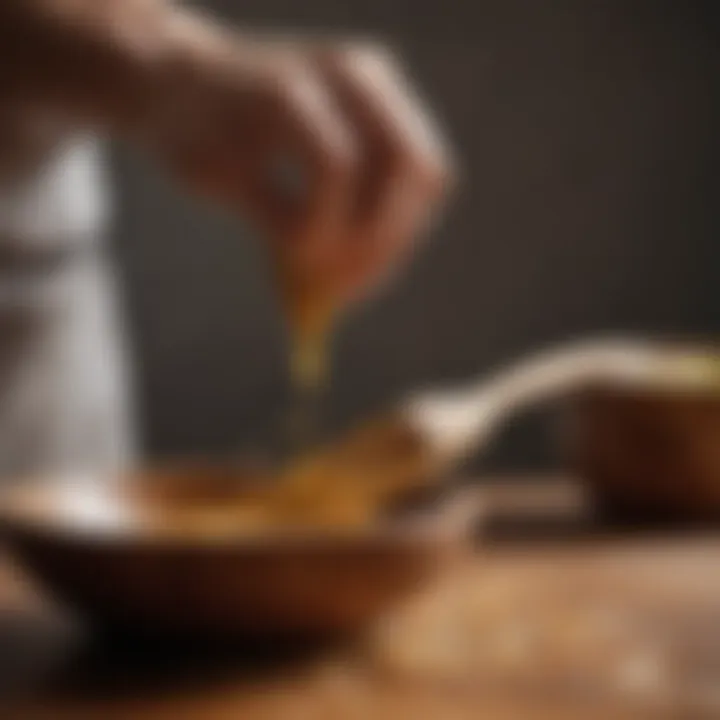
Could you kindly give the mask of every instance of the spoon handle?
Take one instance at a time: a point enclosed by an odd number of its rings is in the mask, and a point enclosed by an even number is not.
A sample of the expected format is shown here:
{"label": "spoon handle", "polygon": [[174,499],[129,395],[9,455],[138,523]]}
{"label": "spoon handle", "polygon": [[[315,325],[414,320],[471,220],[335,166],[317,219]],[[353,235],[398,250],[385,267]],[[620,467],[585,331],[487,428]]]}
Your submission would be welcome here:
{"label": "spoon handle", "polygon": [[605,342],[600,341],[569,346],[541,353],[470,385],[460,388],[423,393],[411,398],[403,408],[409,422],[420,430],[444,465],[456,463],[488,440],[510,416],[543,402],[558,399],[589,383],[598,381],[629,382],[645,376],[650,363],[655,356],[650,346],[639,342],[621,341]]}

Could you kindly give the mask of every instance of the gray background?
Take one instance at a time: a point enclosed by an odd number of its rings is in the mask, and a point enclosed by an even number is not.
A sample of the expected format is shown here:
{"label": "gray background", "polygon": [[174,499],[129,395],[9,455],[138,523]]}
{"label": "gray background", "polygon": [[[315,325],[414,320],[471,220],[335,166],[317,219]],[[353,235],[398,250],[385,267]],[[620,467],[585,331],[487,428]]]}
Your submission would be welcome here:
{"label": "gray background", "polygon": [[[359,417],[415,386],[473,375],[542,345],[600,330],[712,334],[720,327],[718,215],[718,26],[711,4],[684,0],[443,0],[217,0],[215,9],[248,25],[285,28],[338,29],[378,33],[400,47],[426,95],[437,108],[462,161],[463,189],[430,242],[398,284],[346,322],[337,339],[335,385],[324,410],[327,423],[335,426]],[[148,452],[154,455],[225,450],[266,436],[287,397],[283,336],[259,246],[234,220],[200,207],[170,188],[137,158],[121,152],[118,159],[121,206],[117,244],[124,267]],[[489,463],[521,467],[550,461],[539,422],[526,421],[513,428]]]}

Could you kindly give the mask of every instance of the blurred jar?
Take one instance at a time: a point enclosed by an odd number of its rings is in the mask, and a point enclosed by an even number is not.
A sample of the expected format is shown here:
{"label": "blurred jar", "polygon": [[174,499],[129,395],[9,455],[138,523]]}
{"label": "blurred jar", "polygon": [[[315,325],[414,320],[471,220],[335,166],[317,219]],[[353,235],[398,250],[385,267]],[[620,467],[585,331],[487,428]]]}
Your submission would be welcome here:
{"label": "blurred jar", "polygon": [[0,479],[30,474],[119,467],[130,461],[132,448],[127,376],[122,349],[122,327],[115,309],[114,272],[102,244],[112,215],[101,143],[92,135],[73,132],[49,118],[30,117],[18,110],[0,109]]}
{"label": "blurred jar", "polygon": [[565,441],[573,467],[589,488],[599,511],[608,519],[636,522],[655,521],[687,522],[698,521],[717,523],[720,519],[720,353],[716,347],[705,345],[677,345],[661,344],[655,349],[659,361],[665,369],[659,377],[632,384],[595,383],[573,398],[567,420]]}

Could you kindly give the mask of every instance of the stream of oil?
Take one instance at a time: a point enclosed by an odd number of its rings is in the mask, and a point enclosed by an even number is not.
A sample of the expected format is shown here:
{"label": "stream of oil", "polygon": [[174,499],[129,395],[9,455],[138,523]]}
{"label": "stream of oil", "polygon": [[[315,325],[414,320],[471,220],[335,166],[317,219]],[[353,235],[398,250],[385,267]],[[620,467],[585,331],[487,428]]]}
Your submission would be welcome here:
{"label": "stream of oil", "polygon": [[282,455],[286,461],[305,453],[319,441],[322,405],[329,382],[329,350],[327,338],[324,334],[318,337],[308,337],[300,336],[293,338],[290,354],[290,401],[285,413],[283,431],[284,446]]}

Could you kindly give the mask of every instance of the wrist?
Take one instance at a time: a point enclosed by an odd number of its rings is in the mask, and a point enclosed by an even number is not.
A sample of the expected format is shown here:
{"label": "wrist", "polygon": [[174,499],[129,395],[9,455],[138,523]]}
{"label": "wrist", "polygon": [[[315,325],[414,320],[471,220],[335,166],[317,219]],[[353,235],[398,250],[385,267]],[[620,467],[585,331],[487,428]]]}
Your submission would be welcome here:
{"label": "wrist", "polygon": [[147,119],[155,113],[155,109],[168,93],[179,51],[172,30],[176,10],[168,3],[163,0],[153,4],[142,17],[130,18],[125,29],[117,27],[107,49],[107,77],[105,82],[99,83],[93,98],[89,98],[88,113],[96,113],[98,123],[122,136],[134,134],[147,123]]}
{"label": "wrist", "polygon": [[144,82],[138,86],[134,113],[127,116],[123,128],[124,134],[141,139],[152,139],[159,133],[169,132],[168,124],[182,124],[192,115],[202,111],[204,93],[222,74],[222,61],[233,57],[236,46],[236,39],[221,27],[201,15],[173,8],[164,18],[155,37],[154,53],[149,57],[149,63],[142,74]]}
{"label": "wrist", "polygon": [[164,81],[168,57],[173,53],[169,30],[175,10],[168,0],[129,0],[69,2],[65,0],[9,0],[0,10],[0,83],[3,101],[70,124],[109,128],[121,132],[136,125],[148,111]]}

